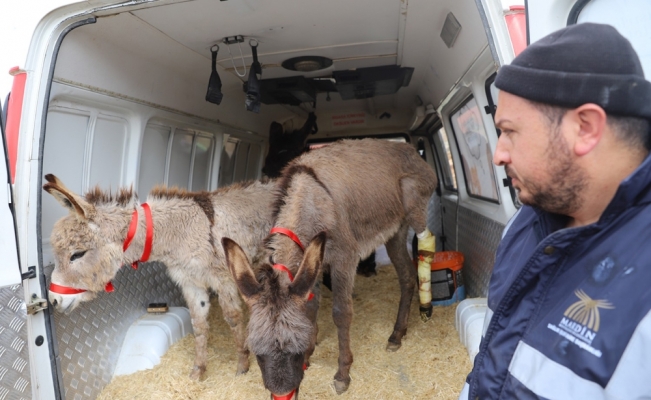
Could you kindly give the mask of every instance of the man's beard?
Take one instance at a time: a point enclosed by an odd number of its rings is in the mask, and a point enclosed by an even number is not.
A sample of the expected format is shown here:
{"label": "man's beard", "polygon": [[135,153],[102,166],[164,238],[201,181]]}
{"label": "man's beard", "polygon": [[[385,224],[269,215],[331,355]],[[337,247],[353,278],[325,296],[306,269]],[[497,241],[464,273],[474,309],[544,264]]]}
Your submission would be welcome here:
{"label": "man's beard", "polygon": [[[582,194],[588,182],[587,174],[572,158],[566,142],[558,132],[553,132],[547,150],[549,167],[548,172],[550,178],[544,182],[527,182],[527,187],[531,195],[523,199],[518,190],[518,197],[522,203],[539,208],[547,212],[564,215],[570,215],[577,211],[583,204]],[[511,174],[507,164],[506,168],[507,174]]]}

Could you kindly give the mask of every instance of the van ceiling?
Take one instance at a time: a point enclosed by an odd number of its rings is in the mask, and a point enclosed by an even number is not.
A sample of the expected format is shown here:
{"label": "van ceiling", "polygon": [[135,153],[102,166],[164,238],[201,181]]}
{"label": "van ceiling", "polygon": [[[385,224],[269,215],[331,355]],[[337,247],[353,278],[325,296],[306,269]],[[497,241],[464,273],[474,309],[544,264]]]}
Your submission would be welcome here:
{"label": "van ceiling", "polygon": [[[310,78],[331,76],[333,71],[391,65],[414,68],[410,84],[393,95],[376,96],[371,100],[342,100],[336,92],[329,95],[332,101],[326,102],[326,93],[318,94],[317,114],[358,111],[379,115],[386,110],[402,111],[410,116],[417,103],[417,95],[426,104],[438,105],[462,74],[487,44],[483,26],[474,0],[328,0],[277,0],[271,1],[249,0],[195,0],[168,4],[148,3],[142,8],[114,18],[100,18],[95,26],[98,31],[89,35],[124,49],[127,54],[132,54],[157,63],[169,63],[171,69],[183,69],[203,92],[196,94],[203,100],[210,73],[210,46],[219,43],[218,69],[223,85],[224,100],[235,97],[243,112],[244,94],[242,86],[246,79],[237,76],[233,64],[242,73],[241,49],[248,72],[252,60],[249,39],[257,40],[263,79],[303,75]],[[284,60],[299,56],[323,56],[333,60],[333,65],[327,69],[306,73],[287,70],[280,66]],[[263,127],[271,120],[285,120],[312,110],[311,103],[296,107],[263,104],[260,116]],[[439,36],[448,12],[453,12],[462,28],[453,48],[448,48]],[[242,35],[245,39],[243,43],[230,45],[231,58],[228,45],[222,43],[223,37]],[[80,74],[58,67],[59,75],[77,78]],[[146,43],[139,40],[144,36],[157,38]],[[221,107],[207,103],[213,114]],[[142,99],[160,104],[160,99]],[[249,112],[246,118],[255,118]],[[194,111],[198,116],[206,113]],[[69,67],[75,69],[70,60]]]}

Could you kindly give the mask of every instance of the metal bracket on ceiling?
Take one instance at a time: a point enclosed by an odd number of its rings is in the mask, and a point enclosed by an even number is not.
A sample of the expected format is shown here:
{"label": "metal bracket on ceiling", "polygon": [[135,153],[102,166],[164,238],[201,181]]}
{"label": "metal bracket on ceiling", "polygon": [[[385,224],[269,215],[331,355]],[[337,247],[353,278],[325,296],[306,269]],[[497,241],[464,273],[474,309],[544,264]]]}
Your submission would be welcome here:
{"label": "metal bracket on ceiling", "polygon": [[227,44],[228,45],[233,44],[240,43],[244,42],[244,37],[241,35],[237,35],[235,36],[228,36],[223,38],[223,43]]}

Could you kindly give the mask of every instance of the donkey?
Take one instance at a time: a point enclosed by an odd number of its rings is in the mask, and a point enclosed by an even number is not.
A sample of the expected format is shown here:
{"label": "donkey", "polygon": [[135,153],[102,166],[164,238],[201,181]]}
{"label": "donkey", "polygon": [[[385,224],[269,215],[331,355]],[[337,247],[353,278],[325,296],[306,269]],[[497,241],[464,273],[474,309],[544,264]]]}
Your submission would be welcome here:
{"label": "donkey", "polygon": [[[401,295],[396,322],[386,348],[390,351],[397,351],[406,332],[410,305],[415,290],[416,272],[406,246],[409,225],[418,232],[426,231],[426,209],[428,201],[437,185],[436,174],[411,145],[372,139],[338,141],[320,150],[307,153],[290,163],[278,180],[274,210],[275,226],[265,241],[269,263],[260,267],[257,277],[248,261],[245,251],[227,237],[222,240],[228,265],[240,291],[250,308],[248,331],[249,345],[261,369],[265,386],[275,398],[282,396],[290,400],[295,396],[315,346],[317,334],[316,318],[320,297],[319,286],[315,284],[321,271],[329,271],[332,278],[333,302],[332,315],[338,330],[339,352],[338,369],[334,377],[335,390],[340,394],[347,390],[350,383],[349,372],[353,359],[350,347],[349,330],[353,316],[352,295],[357,261],[367,256],[378,246],[384,244],[399,277]],[[311,239],[309,244],[303,252],[304,243]]]}
{"label": "donkey", "polygon": [[82,302],[94,299],[99,292],[112,290],[111,282],[122,265],[140,261],[159,261],[165,264],[170,278],[179,285],[190,311],[195,340],[195,360],[189,378],[200,380],[204,379],[207,357],[209,294],[210,288],[216,292],[225,319],[233,333],[238,354],[237,375],[249,370],[248,350],[242,303],[238,290],[228,270],[220,241],[223,236],[237,238],[248,257],[257,262],[263,240],[272,224],[272,203],[273,183],[258,181],[236,184],[210,192],[189,192],[175,188],[156,187],[148,194],[148,203],[139,205],[131,189],[122,189],[114,196],[95,187],[83,197],[71,192],[55,175],[47,174],[44,189],[71,212],[55,224],[51,236],[56,268],[52,272],[49,300],[58,311],[69,313]]}
{"label": "donkey", "polygon": [[[275,121],[271,123],[269,133],[269,148],[262,171],[266,175],[271,178],[276,178],[280,176],[283,169],[290,161],[308,151],[306,144],[307,138],[309,134],[315,134],[319,131],[316,121],[317,118],[314,112],[310,112],[306,121],[300,129],[289,132],[284,132],[282,125]],[[366,258],[360,261],[357,268],[357,273],[364,276],[369,277],[376,274],[375,251]],[[325,286],[332,290],[330,274],[326,272],[323,276],[323,282]]]}

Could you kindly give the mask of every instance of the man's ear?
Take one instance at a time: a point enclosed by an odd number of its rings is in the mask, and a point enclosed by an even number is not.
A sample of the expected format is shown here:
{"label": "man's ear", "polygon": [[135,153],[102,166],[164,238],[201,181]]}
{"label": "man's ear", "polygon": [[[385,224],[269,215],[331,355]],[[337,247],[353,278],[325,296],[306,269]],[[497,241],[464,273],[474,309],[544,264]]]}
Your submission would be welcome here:
{"label": "man's ear", "polygon": [[239,290],[243,297],[248,301],[255,295],[261,291],[261,286],[257,281],[246,255],[240,246],[234,241],[225,237],[222,240],[222,244],[226,257],[226,261],[230,271]]}
{"label": "man's ear", "polygon": [[326,232],[319,232],[310,242],[306,248],[302,262],[295,277],[294,281],[290,284],[289,289],[290,293],[304,297],[307,299],[315,283],[320,271],[324,255],[326,240]]}
{"label": "man's ear", "polygon": [[572,111],[577,127],[577,133],[574,139],[574,153],[578,156],[583,156],[591,152],[597,145],[601,141],[606,125],[607,116],[604,110],[599,105],[592,103],[588,103],[578,107]]}
{"label": "man's ear", "polygon": [[71,213],[76,215],[81,220],[90,220],[95,214],[95,207],[82,198],[71,191],[53,174],[48,174],[44,176],[48,182],[43,187],[44,190],[50,194],[63,206],[68,209]]}

